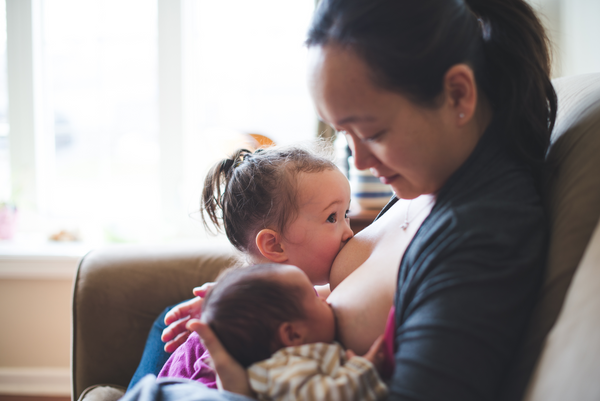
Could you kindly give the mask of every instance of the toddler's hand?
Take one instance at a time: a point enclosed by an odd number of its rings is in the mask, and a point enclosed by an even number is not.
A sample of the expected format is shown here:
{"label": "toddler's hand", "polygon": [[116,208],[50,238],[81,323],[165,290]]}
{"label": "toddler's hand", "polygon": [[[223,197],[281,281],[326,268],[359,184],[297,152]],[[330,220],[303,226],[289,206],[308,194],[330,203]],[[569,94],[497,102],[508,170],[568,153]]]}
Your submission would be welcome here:
{"label": "toddler's hand", "polygon": [[162,332],[161,340],[166,343],[164,347],[166,352],[173,352],[187,339],[190,333],[186,327],[187,322],[193,318],[200,318],[203,300],[206,293],[215,283],[210,282],[198,287],[194,288],[193,292],[196,297],[186,302],[179,304],[169,311],[165,317],[165,322],[168,326]]}

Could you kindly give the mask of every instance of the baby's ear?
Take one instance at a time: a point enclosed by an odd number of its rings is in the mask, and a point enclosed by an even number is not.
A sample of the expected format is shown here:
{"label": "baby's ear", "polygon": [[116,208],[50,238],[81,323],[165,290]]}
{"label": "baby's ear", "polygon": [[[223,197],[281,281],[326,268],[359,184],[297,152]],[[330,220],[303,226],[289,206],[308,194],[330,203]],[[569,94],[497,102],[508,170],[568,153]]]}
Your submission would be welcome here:
{"label": "baby's ear", "polygon": [[305,330],[303,330],[303,326],[298,322],[283,322],[279,327],[278,332],[279,340],[285,347],[301,345],[305,343]]}
{"label": "baby's ear", "polygon": [[277,263],[285,263],[288,259],[281,245],[281,239],[279,233],[270,229],[263,229],[256,235],[256,244],[261,254],[270,261]]}

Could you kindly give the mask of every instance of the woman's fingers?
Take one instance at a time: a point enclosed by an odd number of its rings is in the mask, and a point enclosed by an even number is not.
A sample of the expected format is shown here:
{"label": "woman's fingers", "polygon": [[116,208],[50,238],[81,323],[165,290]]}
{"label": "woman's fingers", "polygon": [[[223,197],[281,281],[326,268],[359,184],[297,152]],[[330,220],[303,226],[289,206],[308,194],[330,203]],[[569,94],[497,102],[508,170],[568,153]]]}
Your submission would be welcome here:
{"label": "woman's fingers", "polygon": [[201,297],[196,297],[188,301],[182,303],[176,306],[167,313],[165,317],[165,324],[170,325],[185,317],[192,316],[190,317],[199,318],[200,316],[203,301]]}
{"label": "woman's fingers", "polygon": [[250,387],[249,380],[246,370],[227,352],[209,326],[201,322],[197,319],[192,319],[187,323],[187,328],[196,332],[202,339],[205,346],[209,353],[214,364],[215,369],[221,381],[223,389],[232,392],[252,397],[255,396]]}
{"label": "woman's fingers", "polygon": [[190,332],[186,330],[186,331],[182,332],[178,335],[172,340],[166,342],[164,348],[165,352],[171,353],[173,352],[181,345],[185,342],[191,333]]}
{"label": "woman's fingers", "polygon": [[[162,331],[161,340],[166,343],[164,347],[166,352],[173,352],[184,342],[190,334],[186,326],[187,322],[193,318],[199,318],[201,314],[203,299],[199,296],[187,301],[176,306],[167,313],[164,320],[167,327]],[[203,286],[195,288],[194,291],[198,295],[204,296],[206,292],[215,284],[213,283],[205,283]]]}
{"label": "woman's fingers", "polygon": [[215,282],[208,282],[203,284],[203,285],[199,287],[194,287],[193,292],[195,296],[204,297],[210,288],[212,288],[215,284]]}
{"label": "woman's fingers", "polygon": [[168,342],[173,340],[182,333],[187,332],[186,324],[190,317],[188,316],[173,323],[166,327],[163,331],[160,339],[164,342]]}

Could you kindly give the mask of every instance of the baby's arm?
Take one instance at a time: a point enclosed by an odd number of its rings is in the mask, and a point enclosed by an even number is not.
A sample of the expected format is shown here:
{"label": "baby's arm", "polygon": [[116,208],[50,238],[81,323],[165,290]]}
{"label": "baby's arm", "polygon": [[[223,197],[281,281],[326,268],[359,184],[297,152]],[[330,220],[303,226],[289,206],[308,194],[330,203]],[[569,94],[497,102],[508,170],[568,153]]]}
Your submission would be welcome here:
{"label": "baby's arm", "polygon": [[[383,361],[385,356],[383,348],[384,346],[384,336],[380,335],[374,342],[367,353],[362,357],[366,359],[371,362],[378,372],[381,373]],[[349,361],[357,355],[353,351],[348,349],[345,353]]]}

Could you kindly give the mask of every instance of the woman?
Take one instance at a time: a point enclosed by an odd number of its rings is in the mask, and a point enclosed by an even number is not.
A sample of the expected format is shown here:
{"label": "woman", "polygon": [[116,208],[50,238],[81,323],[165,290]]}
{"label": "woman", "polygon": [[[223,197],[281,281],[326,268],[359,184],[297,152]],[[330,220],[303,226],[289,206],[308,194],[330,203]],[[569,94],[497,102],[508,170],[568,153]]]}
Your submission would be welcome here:
{"label": "woman", "polygon": [[[396,195],[373,225],[350,241],[336,259],[330,276],[332,291],[329,299],[336,312],[340,342],[361,354],[383,330],[390,305],[395,307],[395,371],[389,385],[391,399],[498,400],[531,310],[542,273],[546,241],[544,215],[538,193],[540,171],[556,116],[556,96],[550,81],[547,41],[540,23],[531,8],[522,0],[322,0],[317,10],[307,39],[310,59],[309,86],[320,118],[347,136],[358,169],[368,169],[393,188]],[[210,350],[225,388],[243,394],[246,390],[244,372],[231,360],[207,327],[194,323]],[[166,329],[166,339],[181,331],[181,325]]]}

